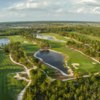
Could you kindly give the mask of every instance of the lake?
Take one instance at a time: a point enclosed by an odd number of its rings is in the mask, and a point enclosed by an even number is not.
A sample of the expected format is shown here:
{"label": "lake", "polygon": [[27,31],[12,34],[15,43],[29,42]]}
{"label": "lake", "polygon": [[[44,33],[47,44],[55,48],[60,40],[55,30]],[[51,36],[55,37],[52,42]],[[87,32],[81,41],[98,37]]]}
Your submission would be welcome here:
{"label": "lake", "polygon": [[44,63],[60,71],[63,75],[67,75],[67,70],[68,69],[64,68],[64,58],[62,54],[52,51],[47,51],[49,52],[44,51],[40,52],[42,51],[37,51],[39,52],[35,53],[35,57],[39,59],[43,60]]}
{"label": "lake", "polygon": [[10,40],[6,38],[1,38],[0,41],[0,46],[5,45],[11,42],[10,41]]}

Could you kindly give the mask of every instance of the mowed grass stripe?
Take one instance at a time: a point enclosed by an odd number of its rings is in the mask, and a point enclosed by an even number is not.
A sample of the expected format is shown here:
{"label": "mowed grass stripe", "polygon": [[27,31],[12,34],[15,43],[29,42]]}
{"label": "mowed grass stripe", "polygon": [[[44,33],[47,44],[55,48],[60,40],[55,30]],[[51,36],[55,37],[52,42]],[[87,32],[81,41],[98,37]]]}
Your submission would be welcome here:
{"label": "mowed grass stripe", "polygon": [[15,98],[17,98],[18,93],[21,91],[24,86],[21,81],[21,84],[19,80],[18,82],[15,78],[14,80],[14,75],[16,75],[11,73],[21,72],[20,71],[24,69],[20,66],[18,66],[12,63],[9,58],[9,55],[7,55],[3,52],[5,51],[0,50],[0,100],[15,100]]}

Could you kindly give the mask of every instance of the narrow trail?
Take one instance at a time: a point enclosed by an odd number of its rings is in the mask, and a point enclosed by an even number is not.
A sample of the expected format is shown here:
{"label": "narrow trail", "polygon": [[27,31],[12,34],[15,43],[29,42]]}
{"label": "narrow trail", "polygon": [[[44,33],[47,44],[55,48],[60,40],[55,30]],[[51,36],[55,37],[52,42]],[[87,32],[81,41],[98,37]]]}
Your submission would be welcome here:
{"label": "narrow trail", "polygon": [[23,100],[23,97],[25,92],[30,85],[31,83],[31,79],[26,86],[18,95],[18,96],[17,100]]}
{"label": "narrow trail", "polygon": [[11,61],[16,64],[24,67],[25,71],[27,74],[29,78],[29,81],[27,78],[23,77],[20,76],[19,73],[16,73],[15,79],[16,78],[20,80],[23,80],[27,82],[28,82],[28,83],[24,89],[18,94],[17,100],[22,100],[25,92],[28,87],[29,87],[31,83],[31,78],[30,80],[31,75],[30,77],[30,71],[35,68],[28,69],[26,66],[15,61],[13,59],[11,56],[11,53],[9,56]]}

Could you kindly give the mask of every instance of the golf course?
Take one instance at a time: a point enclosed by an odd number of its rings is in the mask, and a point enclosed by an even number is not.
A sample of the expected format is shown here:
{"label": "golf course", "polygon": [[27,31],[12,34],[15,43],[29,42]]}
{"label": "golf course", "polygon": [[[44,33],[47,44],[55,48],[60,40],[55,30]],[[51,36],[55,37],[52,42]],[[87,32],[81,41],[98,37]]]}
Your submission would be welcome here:
{"label": "golf course", "polygon": [[[100,71],[99,50],[99,37],[90,35],[82,34],[78,32],[57,33],[56,31],[51,29],[46,31],[46,28],[45,31],[42,28],[41,31],[44,31],[39,33],[37,28],[33,30],[34,29],[15,29],[17,30],[11,28],[11,33],[7,33],[1,34],[0,39],[0,69],[0,100],[20,100],[19,97],[22,100],[33,100],[27,98],[39,98],[37,99],[32,99],[35,100],[39,100],[40,96],[41,93],[43,98],[45,94],[48,95],[44,100],[50,100],[46,98],[51,95],[53,94],[50,94],[49,96],[49,92],[46,92],[45,88],[45,84],[49,86],[47,91],[52,91],[53,93],[53,87],[60,87],[63,83],[63,81],[66,87],[67,83],[71,89],[72,85],[69,85],[69,82],[77,82],[74,84],[78,84],[78,78],[81,81],[90,79],[92,75],[95,77],[95,75],[99,75]],[[64,95],[63,97],[68,99],[69,100],[68,95],[66,96]],[[38,86],[40,89],[39,91],[37,88]],[[61,88],[65,88],[63,86],[63,84]],[[73,87],[72,90],[75,92]],[[52,88],[49,87],[50,84]],[[56,85],[56,80],[57,82],[57,86]],[[49,99],[52,100],[56,100],[54,99]],[[34,93],[34,95],[31,94]],[[77,94],[78,96],[78,91]],[[51,97],[54,98],[53,96]]]}

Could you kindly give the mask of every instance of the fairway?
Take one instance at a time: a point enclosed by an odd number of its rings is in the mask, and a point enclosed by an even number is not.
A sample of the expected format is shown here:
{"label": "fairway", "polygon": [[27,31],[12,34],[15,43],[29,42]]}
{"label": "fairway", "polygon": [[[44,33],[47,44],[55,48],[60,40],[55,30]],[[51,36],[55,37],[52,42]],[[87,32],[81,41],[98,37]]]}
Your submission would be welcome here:
{"label": "fairway", "polygon": [[40,48],[35,44],[33,44],[33,42],[29,40],[26,40],[28,39],[21,37],[23,36],[18,35],[16,36],[8,36],[8,38],[9,38],[11,42],[20,42],[21,43],[23,48],[26,52],[27,53],[32,53],[38,50]]}
{"label": "fairway", "polygon": [[23,70],[24,69],[20,66],[18,66],[12,63],[10,60],[8,55],[4,55],[6,54],[4,52],[0,50],[0,100],[17,100],[14,98],[17,98],[18,93],[23,89],[24,85],[24,83],[16,80],[15,78],[14,80],[14,76],[16,72],[19,72]]}
{"label": "fairway", "polygon": [[84,55],[83,55],[80,53],[74,50],[73,50],[66,46],[65,45],[64,43],[63,43],[50,42],[51,44],[52,49],[54,49],[54,50],[62,52],[64,55],[68,57],[68,63],[71,68],[71,64],[74,63],[79,63],[80,65],[78,68],[80,69],[77,69],[83,73],[87,73],[91,72],[92,73],[100,71],[100,64],[93,64],[94,61],[88,57],[87,57]]}

